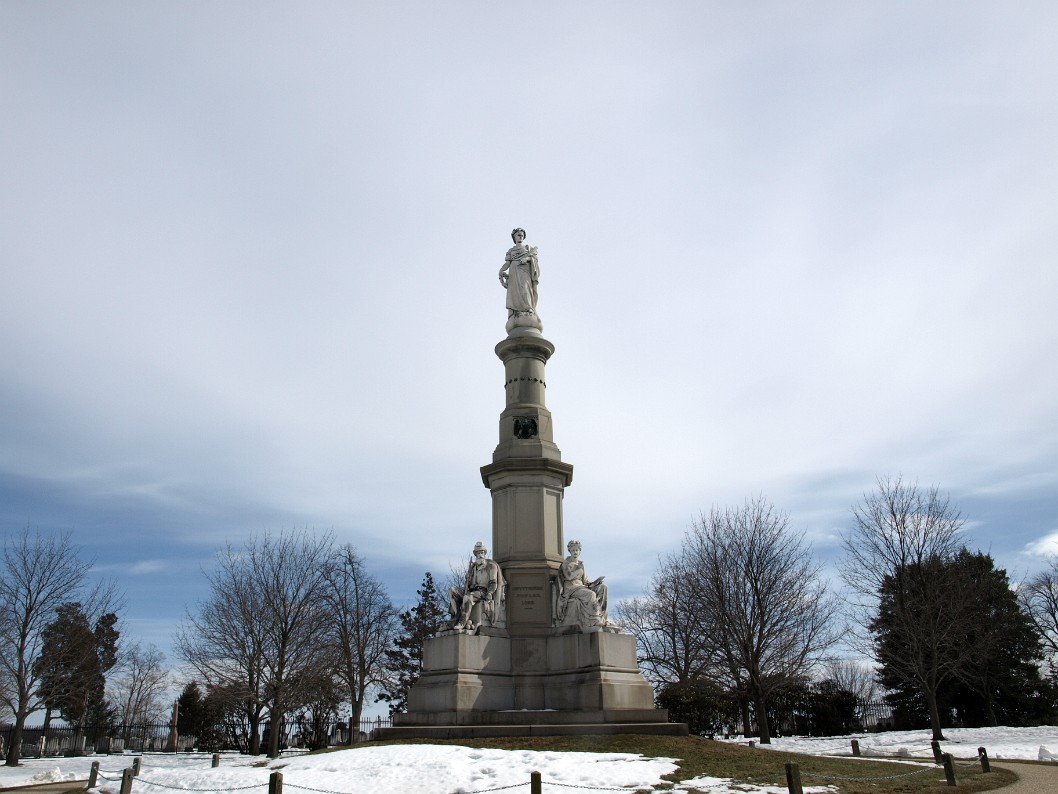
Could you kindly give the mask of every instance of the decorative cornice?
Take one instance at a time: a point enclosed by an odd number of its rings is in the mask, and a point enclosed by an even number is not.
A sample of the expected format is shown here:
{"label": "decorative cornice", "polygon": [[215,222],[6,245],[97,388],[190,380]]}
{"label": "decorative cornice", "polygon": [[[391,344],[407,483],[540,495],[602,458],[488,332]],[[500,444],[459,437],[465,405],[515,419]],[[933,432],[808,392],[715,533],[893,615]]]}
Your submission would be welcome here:
{"label": "decorative cornice", "polygon": [[505,363],[512,358],[535,358],[546,363],[555,350],[554,345],[542,337],[521,336],[517,337],[508,337],[497,344],[495,348],[496,355]]}
{"label": "decorative cornice", "polygon": [[562,461],[549,458],[534,457],[530,458],[509,458],[481,467],[480,471],[485,487],[491,488],[490,479],[499,474],[509,473],[544,472],[562,476],[564,481],[563,485],[567,487],[572,483],[573,465]]}

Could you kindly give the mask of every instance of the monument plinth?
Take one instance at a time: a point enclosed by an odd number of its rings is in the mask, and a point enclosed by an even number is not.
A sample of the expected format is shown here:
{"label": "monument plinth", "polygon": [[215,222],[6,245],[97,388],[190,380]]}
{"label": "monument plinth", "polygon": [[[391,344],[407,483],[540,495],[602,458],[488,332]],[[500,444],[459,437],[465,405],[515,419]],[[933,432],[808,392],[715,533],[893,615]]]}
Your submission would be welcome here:
{"label": "monument plinth", "polygon": [[468,569],[465,586],[450,592],[453,628],[425,641],[423,673],[408,695],[409,712],[395,717],[393,727],[382,731],[385,738],[408,737],[462,738],[482,736],[636,732],[686,734],[687,725],[667,722],[667,712],[653,708],[653,690],[638,669],[635,639],[609,622],[604,579],[588,580],[580,558],[581,544],[575,540],[565,546],[562,508],[565,488],[572,483],[573,466],[562,461],[545,397],[545,367],[556,347],[544,337],[536,306],[539,266],[537,250],[524,245],[525,230],[516,229],[499,278],[507,292],[508,334],[494,349],[504,365],[506,401],[499,419],[499,438],[490,463],[481,468],[482,481],[492,494],[492,561],[480,542]]}

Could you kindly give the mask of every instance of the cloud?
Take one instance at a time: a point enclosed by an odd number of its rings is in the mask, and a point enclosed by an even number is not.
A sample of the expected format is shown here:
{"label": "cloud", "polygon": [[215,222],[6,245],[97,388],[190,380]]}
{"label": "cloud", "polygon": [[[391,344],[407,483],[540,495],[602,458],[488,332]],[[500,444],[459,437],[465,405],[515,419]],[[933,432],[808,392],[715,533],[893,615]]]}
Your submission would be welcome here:
{"label": "cloud", "polygon": [[1058,529],[1040,538],[1025,545],[1022,555],[1030,557],[1053,556],[1058,556]]}
{"label": "cloud", "polygon": [[145,560],[133,564],[128,570],[128,574],[138,575],[155,573],[166,570],[169,567],[167,562],[163,560]]}
{"label": "cloud", "polygon": [[231,9],[154,3],[133,15],[105,6],[0,3],[0,92],[9,99],[0,139],[0,533],[29,524],[72,529],[89,554],[125,577],[138,616],[178,613],[204,590],[210,550],[266,529],[328,528],[376,561],[400,602],[411,598],[426,568],[438,573],[490,531],[491,509],[477,469],[490,460],[504,399],[502,366],[492,352],[506,318],[496,273],[515,225],[541,250],[540,314],[557,354],[548,364],[548,398],[559,448],[577,472],[565,499],[565,535],[584,540],[589,561],[615,588],[635,593],[699,512],[764,493],[830,558],[853,505],[885,471],[940,485],[965,512],[972,541],[1014,557],[1049,533],[1058,510],[1058,384],[1054,265],[1058,65],[1055,4],[884,5],[792,10],[786,5],[618,4],[601,15],[589,4],[415,6],[314,3],[310,11],[262,7],[251,28]]}

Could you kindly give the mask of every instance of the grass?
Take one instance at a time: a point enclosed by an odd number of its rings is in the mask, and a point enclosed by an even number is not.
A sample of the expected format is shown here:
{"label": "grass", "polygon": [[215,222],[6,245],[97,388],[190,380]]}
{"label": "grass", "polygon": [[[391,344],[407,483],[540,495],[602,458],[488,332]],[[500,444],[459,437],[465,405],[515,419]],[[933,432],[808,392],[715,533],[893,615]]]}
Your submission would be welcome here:
{"label": "grass", "polygon": [[[791,762],[799,764],[803,787],[833,786],[840,794],[952,794],[953,789],[947,786],[943,769],[935,766],[915,775],[891,776],[913,771],[918,767],[873,760],[803,755],[737,745],[700,738],[636,735],[499,738],[476,740],[395,740],[384,744],[430,743],[513,750],[638,753],[644,756],[678,758],[679,769],[667,778],[673,783],[701,776],[717,777],[755,786],[778,786],[786,790],[785,763]],[[959,793],[991,790],[1014,783],[1017,777],[1008,770],[994,768],[989,774],[981,773],[979,764],[957,761],[956,772]]]}

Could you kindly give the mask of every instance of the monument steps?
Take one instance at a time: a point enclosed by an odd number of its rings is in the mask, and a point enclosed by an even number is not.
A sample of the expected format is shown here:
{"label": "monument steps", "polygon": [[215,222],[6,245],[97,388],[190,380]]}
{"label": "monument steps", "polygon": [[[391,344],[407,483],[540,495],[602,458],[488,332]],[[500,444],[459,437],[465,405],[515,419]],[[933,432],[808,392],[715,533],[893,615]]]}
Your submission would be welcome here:
{"label": "monument steps", "polygon": [[415,738],[426,739],[481,739],[505,737],[600,735],[633,734],[681,736],[688,735],[687,723],[657,722],[645,723],[592,722],[588,723],[545,723],[537,722],[532,724],[436,725],[398,726],[376,729],[372,734],[372,740],[394,740]]}

